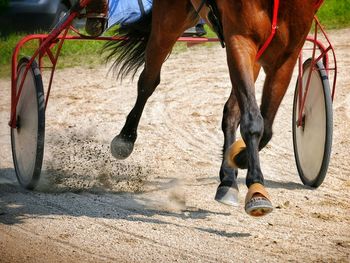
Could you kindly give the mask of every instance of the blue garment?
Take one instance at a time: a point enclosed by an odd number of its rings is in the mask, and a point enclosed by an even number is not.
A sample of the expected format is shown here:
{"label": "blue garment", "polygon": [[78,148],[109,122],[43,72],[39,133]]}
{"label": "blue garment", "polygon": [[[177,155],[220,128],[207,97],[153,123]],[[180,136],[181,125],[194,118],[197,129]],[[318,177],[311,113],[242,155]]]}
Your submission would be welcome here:
{"label": "blue garment", "polygon": [[[136,21],[141,17],[143,12],[142,8],[139,4],[139,0],[109,0],[109,8],[108,27],[111,27],[117,24],[128,24],[132,23]],[[152,0],[142,0],[144,12],[148,13],[152,7]]]}

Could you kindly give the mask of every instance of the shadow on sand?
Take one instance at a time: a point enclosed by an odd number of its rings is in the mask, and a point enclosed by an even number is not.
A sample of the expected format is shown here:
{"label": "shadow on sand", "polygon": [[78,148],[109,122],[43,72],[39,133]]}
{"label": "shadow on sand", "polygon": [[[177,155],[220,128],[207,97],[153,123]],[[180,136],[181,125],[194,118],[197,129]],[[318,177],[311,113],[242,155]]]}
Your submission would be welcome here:
{"label": "shadow on sand", "polygon": [[[177,179],[171,178],[162,178],[162,180],[148,183],[153,185],[154,190],[152,190],[153,198],[148,197],[147,192],[135,193],[117,192],[101,188],[98,191],[89,189],[67,189],[59,191],[55,190],[51,192],[45,191],[28,191],[19,186],[15,174],[14,169],[10,168],[0,169],[0,223],[10,225],[23,223],[27,218],[34,218],[42,216],[56,216],[54,215],[75,217],[86,216],[92,218],[115,219],[144,222],[144,223],[180,225],[167,221],[166,217],[175,217],[183,220],[194,219],[196,220],[205,219],[213,215],[231,216],[231,213],[226,213],[206,210],[194,207],[182,206],[174,211],[159,201],[163,197],[154,198],[154,196],[175,186],[174,181]],[[244,233],[228,232],[210,228],[196,227],[197,230],[230,238],[238,238],[250,236],[250,233]],[[266,180],[266,186],[273,188],[282,188],[290,190],[308,188],[300,184],[289,182],[277,182]],[[240,178],[238,182],[244,184],[244,178]],[[165,220],[153,217],[158,214]],[[70,176],[67,173],[65,177]]]}
{"label": "shadow on sand", "polygon": [[[8,225],[21,224],[25,222],[25,220],[44,216],[49,217],[61,216],[78,217],[84,216],[94,218],[134,221],[143,223],[162,224],[167,224],[182,227],[184,226],[173,222],[175,220],[167,220],[166,217],[173,217],[184,220],[202,220],[214,215],[230,216],[232,213],[227,213],[212,211],[194,207],[184,206],[173,211],[160,202],[154,198],[148,198],[147,193],[131,193],[106,191],[99,189],[99,193],[90,191],[86,189],[75,189],[75,191],[48,192],[30,191],[22,188],[17,182],[14,170],[13,168],[0,169],[0,223]],[[185,227],[194,228],[201,231],[226,237],[237,238],[250,236],[249,233],[232,233],[214,229],[206,228],[185,226]],[[149,182],[156,184],[156,189],[152,191],[153,196],[158,190],[165,191],[174,186],[174,179],[164,179],[163,182]],[[155,218],[155,214],[162,217]]]}

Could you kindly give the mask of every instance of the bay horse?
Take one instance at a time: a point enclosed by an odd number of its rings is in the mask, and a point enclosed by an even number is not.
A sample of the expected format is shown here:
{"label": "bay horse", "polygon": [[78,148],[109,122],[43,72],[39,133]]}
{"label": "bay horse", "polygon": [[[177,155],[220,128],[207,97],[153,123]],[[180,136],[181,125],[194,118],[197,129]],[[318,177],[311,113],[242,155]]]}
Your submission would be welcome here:
{"label": "bay horse", "polygon": [[[288,87],[296,61],[312,24],[313,18],[320,4],[321,0],[284,0],[280,3],[277,15],[277,24],[273,27],[273,13],[278,0],[154,0],[152,11],[142,16],[140,20],[128,25],[123,25],[115,31],[118,36],[125,36],[124,40],[108,42],[104,49],[109,52],[107,60],[112,61],[120,78],[130,73],[134,76],[139,68],[144,67],[138,79],[138,93],[135,105],[128,115],[125,123],[119,134],[111,141],[111,152],[116,159],[125,159],[132,153],[137,136],[137,129],[145,104],[160,82],[160,73],[162,65],[171,52],[177,40],[187,28],[194,26],[201,16],[217,33],[226,47],[227,62],[232,86],[231,93],[223,108],[222,129],[224,137],[222,165],[219,174],[221,180],[214,199],[225,204],[234,205],[238,204],[238,191],[237,178],[238,168],[247,169],[246,182],[248,189],[245,202],[245,211],[251,216],[263,216],[274,210],[269,195],[264,187],[264,178],[260,167],[259,152],[272,139],[272,127],[276,113]],[[255,95],[255,82],[262,67],[266,75],[260,108],[257,103]],[[271,34],[272,29],[277,33],[257,60],[257,55]],[[239,125],[242,138],[236,141],[236,131]]]}

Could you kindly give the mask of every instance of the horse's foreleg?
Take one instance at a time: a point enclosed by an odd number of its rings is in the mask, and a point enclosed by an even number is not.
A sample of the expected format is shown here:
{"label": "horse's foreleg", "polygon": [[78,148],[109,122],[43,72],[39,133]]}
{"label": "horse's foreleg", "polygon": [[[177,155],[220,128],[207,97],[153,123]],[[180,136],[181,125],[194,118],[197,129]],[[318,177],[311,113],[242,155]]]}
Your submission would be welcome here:
{"label": "horse's foreleg", "polygon": [[250,39],[240,36],[233,36],[227,44],[227,56],[231,80],[233,84],[234,91],[236,95],[241,115],[240,122],[240,131],[243,139],[246,145],[248,170],[247,175],[246,182],[248,189],[252,184],[257,183],[264,184],[263,176],[260,167],[259,156],[258,152],[260,140],[263,134],[264,125],[263,124],[263,119],[256,101],[255,94],[255,78],[254,74],[255,56],[256,51],[255,46]]}
{"label": "horse's foreleg", "polygon": [[[266,77],[263,90],[262,100],[260,108],[261,113],[264,120],[264,132],[259,144],[259,151],[265,147],[271,139],[273,134],[272,128],[275,117],[278,109],[288,87],[292,76],[293,71],[300,49],[295,49],[294,53],[290,55],[290,57],[283,62],[277,65],[272,63],[267,63],[268,66],[265,67]],[[242,169],[247,168],[247,151],[244,149],[235,155],[231,154],[229,158],[232,158],[236,166]]]}
{"label": "horse's foreleg", "polygon": [[245,211],[251,215],[258,216],[271,212],[273,208],[267,193],[264,188],[264,178],[260,167],[259,154],[259,144],[263,134],[264,128],[264,122],[255,98],[254,75],[255,56],[257,51],[256,45],[250,38],[238,35],[231,35],[229,38],[225,36],[227,47],[227,57],[231,79],[238,103],[241,114],[240,123],[240,128],[241,134],[246,146],[248,169],[246,179],[246,184],[249,189],[246,198]]}
{"label": "horse's foreleg", "polygon": [[[237,168],[232,168],[225,156],[227,155],[231,145],[235,142],[236,138],[236,131],[238,127],[240,120],[240,111],[237,99],[234,90],[232,90],[229,98],[224,107],[222,122],[222,129],[224,136],[224,142],[223,151],[224,157],[220,169],[220,183],[216,193],[215,200],[228,205],[238,205],[238,191],[237,180],[236,180],[238,172]],[[258,76],[261,67],[257,62],[254,67],[254,77],[255,81]]]}
{"label": "horse's foreleg", "polygon": [[264,120],[264,131],[259,147],[261,149],[266,146],[271,139],[273,134],[272,130],[272,126],[278,109],[283,98],[289,85],[292,75],[299,53],[299,49],[295,49],[294,53],[290,55],[288,59],[280,65],[265,69],[266,74],[266,78],[264,86],[261,105],[260,109]]}

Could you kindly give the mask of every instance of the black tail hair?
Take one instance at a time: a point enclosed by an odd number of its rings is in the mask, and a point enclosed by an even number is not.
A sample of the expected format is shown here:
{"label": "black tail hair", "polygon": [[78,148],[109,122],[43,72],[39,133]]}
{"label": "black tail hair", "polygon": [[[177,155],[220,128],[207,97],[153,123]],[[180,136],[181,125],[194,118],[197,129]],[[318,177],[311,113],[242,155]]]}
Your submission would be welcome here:
{"label": "black tail hair", "polygon": [[121,26],[114,31],[114,35],[119,37],[123,37],[123,39],[118,41],[109,41],[105,44],[103,48],[103,52],[110,52],[106,57],[106,62],[110,62],[113,61],[112,67],[117,74],[117,78],[122,78],[131,73],[133,78],[140,67],[144,65],[145,59],[145,52],[147,44],[150,34],[151,30],[152,16],[152,11],[143,16],[137,21],[133,23],[126,25]]}

